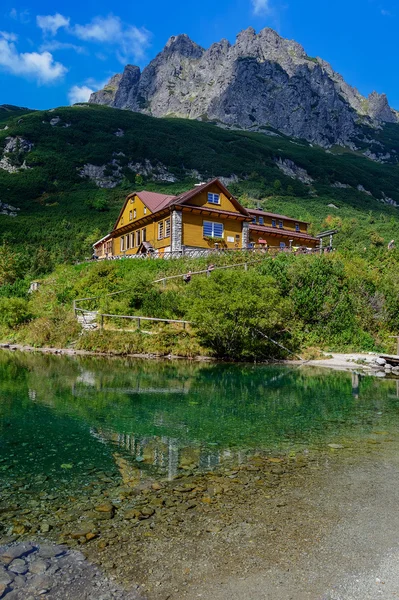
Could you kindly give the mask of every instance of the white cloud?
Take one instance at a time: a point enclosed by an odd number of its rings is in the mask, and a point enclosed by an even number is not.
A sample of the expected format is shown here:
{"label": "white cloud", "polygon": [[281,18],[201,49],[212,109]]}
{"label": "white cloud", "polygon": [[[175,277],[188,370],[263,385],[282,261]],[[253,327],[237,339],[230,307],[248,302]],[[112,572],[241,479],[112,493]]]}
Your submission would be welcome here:
{"label": "white cloud", "polygon": [[79,54],[83,54],[86,53],[86,49],[84,47],[69,43],[60,42],[56,40],[50,40],[45,42],[39,47],[40,51],[49,51],[51,52],[59,50],[73,50]]}
{"label": "white cloud", "polygon": [[2,37],[6,40],[12,42],[16,42],[18,38],[19,37],[15,34],[10,32],[3,31],[0,31],[0,37]]}
{"label": "white cloud", "polygon": [[81,39],[89,41],[104,42],[108,42],[115,43],[122,32],[122,24],[120,18],[111,15],[105,18],[101,17],[95,17],[88,25],[76,25],[74,28],[75,35]]}
{"label": "white cloud", "polygon": [[36,19],[37,26],[43,30],[43,32],[55,36],[60,28],[64,28],[69,26],[70,20],[69,18],[64,16],[59,13],[54,14],[56,15],[37,16]]}
{"label": "white cloud", "polygon": [[135,60],[142,60],[149,45],[151,36],[150,32],[144,28],[140,28],[130,25],[125,25],[118,16],[109,15],[108,17],[96,17],[89,23],[85,25],[76,25],[73,29],[73,33],[82,40],[112,45],[117,48],[117,56],[122,64],[126,63],[132,58]]}
{"label": "white cloud", "polygon": [[269,0],[251,0],[252,4],[253,12],[254,14],[259,16],[269,14],[271,10]]}
{"label": "white cloud", "polygon": [[391,12],[385,9],[382,9],[381,12],[382,15],[385,16],[391,16]]}
{"label": "white cloud", "polygon": [[30,22],[30,14],[28,10],[18,11],[16,11],[18,10],[14,8],[10,10],[9,16],[13,19],[19,21],[23,24],[26,24]]}
{"label": "white cloud", "polygon": [[47,84],[63,77],[67,71],[66,67],[59,62],[55,62],[51,53],[47,52],[43,52],[19,53],[14,43],[4,36],[0,36],[0,68],[14,75],[19,76],[36,79],[38,83],[42,83]]}
{"label": "white cloud", "polygon": [[74,85],[68,92],[68,98],[71,104],[79,103],[84,102],[88,102],[90,96],[95,90],[85,85],[81,86]]}

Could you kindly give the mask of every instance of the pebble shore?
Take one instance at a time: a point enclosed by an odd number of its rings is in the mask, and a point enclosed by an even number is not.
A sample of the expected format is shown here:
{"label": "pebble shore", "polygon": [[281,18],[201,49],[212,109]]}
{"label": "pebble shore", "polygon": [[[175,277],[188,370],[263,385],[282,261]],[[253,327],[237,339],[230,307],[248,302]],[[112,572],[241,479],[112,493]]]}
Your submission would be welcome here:
{"label": "pebble shore", "polygon": [[101,572],[98,568],[87,561],[81,552],[69,549],[65,546],[52,544],[37,544],[33,542],[25,542],[0,547],[0,598],[7,600],[35,600],[42,597],[51,600],[143,600],[136,589],[126,591],[114,583]]}

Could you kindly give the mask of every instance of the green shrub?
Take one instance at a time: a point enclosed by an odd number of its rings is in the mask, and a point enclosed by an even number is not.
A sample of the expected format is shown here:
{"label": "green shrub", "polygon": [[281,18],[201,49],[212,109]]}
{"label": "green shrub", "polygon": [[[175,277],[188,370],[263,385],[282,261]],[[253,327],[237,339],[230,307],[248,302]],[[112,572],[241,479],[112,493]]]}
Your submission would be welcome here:
{"label": "green shrub", "polygon": [[32,316],[26,301],[20,298],[0,298],[0,325],[2,325],[10,328],[14,328],[28,321]]}

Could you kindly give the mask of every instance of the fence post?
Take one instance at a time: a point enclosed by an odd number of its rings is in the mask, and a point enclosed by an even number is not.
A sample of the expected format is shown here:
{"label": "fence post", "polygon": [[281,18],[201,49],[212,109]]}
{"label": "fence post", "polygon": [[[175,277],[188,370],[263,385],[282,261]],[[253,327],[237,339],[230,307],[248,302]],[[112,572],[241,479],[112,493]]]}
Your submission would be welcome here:
{"label": "fence post", "polygon": [[140,330],[141,326],[141,321],[139,317],[137,320],[137,329]]}
{"label": "fence post", "polygon": [[166,279],[163,279],[163,287],[166,287]]}
{"label": "fence post", "polygon": [[[183,328],[185,331],[186,327],[186,322],[184,322],[183,324]],[[399,341],[398,342],[399,344]]]}
{"label": "fence post", "polygon": [[102,313],[100,316],[100,330],[103,330],[104,324],[104,316]]}
{"label": "fence post", "polygon": [[244,270],[247,271],[248,269],[248,265],[246,262],[244,265]]}
{"label": "fence post", "polygon": [[75,317],[76,315],[76,300],[73,300],[73,310]]}

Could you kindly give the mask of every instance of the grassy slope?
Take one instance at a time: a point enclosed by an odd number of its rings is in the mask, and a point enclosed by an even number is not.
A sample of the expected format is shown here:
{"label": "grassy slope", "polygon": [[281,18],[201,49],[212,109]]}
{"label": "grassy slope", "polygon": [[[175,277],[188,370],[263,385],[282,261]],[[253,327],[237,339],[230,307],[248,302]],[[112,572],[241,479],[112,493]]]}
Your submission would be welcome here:
{"label": "grassy slope", "polygon": [[[0,169],[0,200],[22,209],[16,219],[0,215],[0,230],[2,238],[33,256],[41,246],[47,258],[44,262],[49,266],[65,260],[72,260],[89,254],[91,241],[111,228],[126,193],[135,188],[135,173],[127,167],[128,163],[149,159],[154,165],[160,160],[179,179],[177,184],[162,184],[147,180],[141,187],[171,193],[180,192],[195,183],[188,173],[190,169],[197,169],[204,178],[237,175],[241,181],[231,186],[232,191],[248,205],[260,204],[266,208],[309,220],[313,231],[332,225],[342,225],[341,244],[360,247],[370,245],[370,236],[376,231],[386,242],[396,235],[399,211],[353,189],[337,189],[330,186],[336,180],[354,187],[361,184],[378,199],[383,193],[399,202],[399,167],[392,165],[380,165],[348,150],[336,149],[332,154],[297,140],[254,133],[223,130],[212,124],[176,119],[158,119],[100,106],[79,106],[26,113],[22,110],[8,109],[0,112],[0,120],[7,111],[12,110],[7,121],[8,130],[0,131],[0,149],[8,135],[19,135],[34,143],[34,149],[27,157],[28,170],[12,175]],[[78,171],[86,163],[101,165],[108,163],[121,151],[125,156],[118,157],[123,168],[124,181],[113,190],[99,189],[92,182],[79,178]],[[309,187],[284,175],[274,164],[275,157],[289,158],[302,167],[314,178],[313,195],[309,195]],[[397,145],[399,128],[390,125],[378,135],[391,147]],[[101,200],[107,210],[94,210],[89,204]],[[62,121],[53,127],[48,121],[58,115]],[[122,138],[114,135],[120,127],[126,132]],[[339,208],[327,207],[332,202]],[[275,185],[276,180],[280,181],[281,187]]]}

